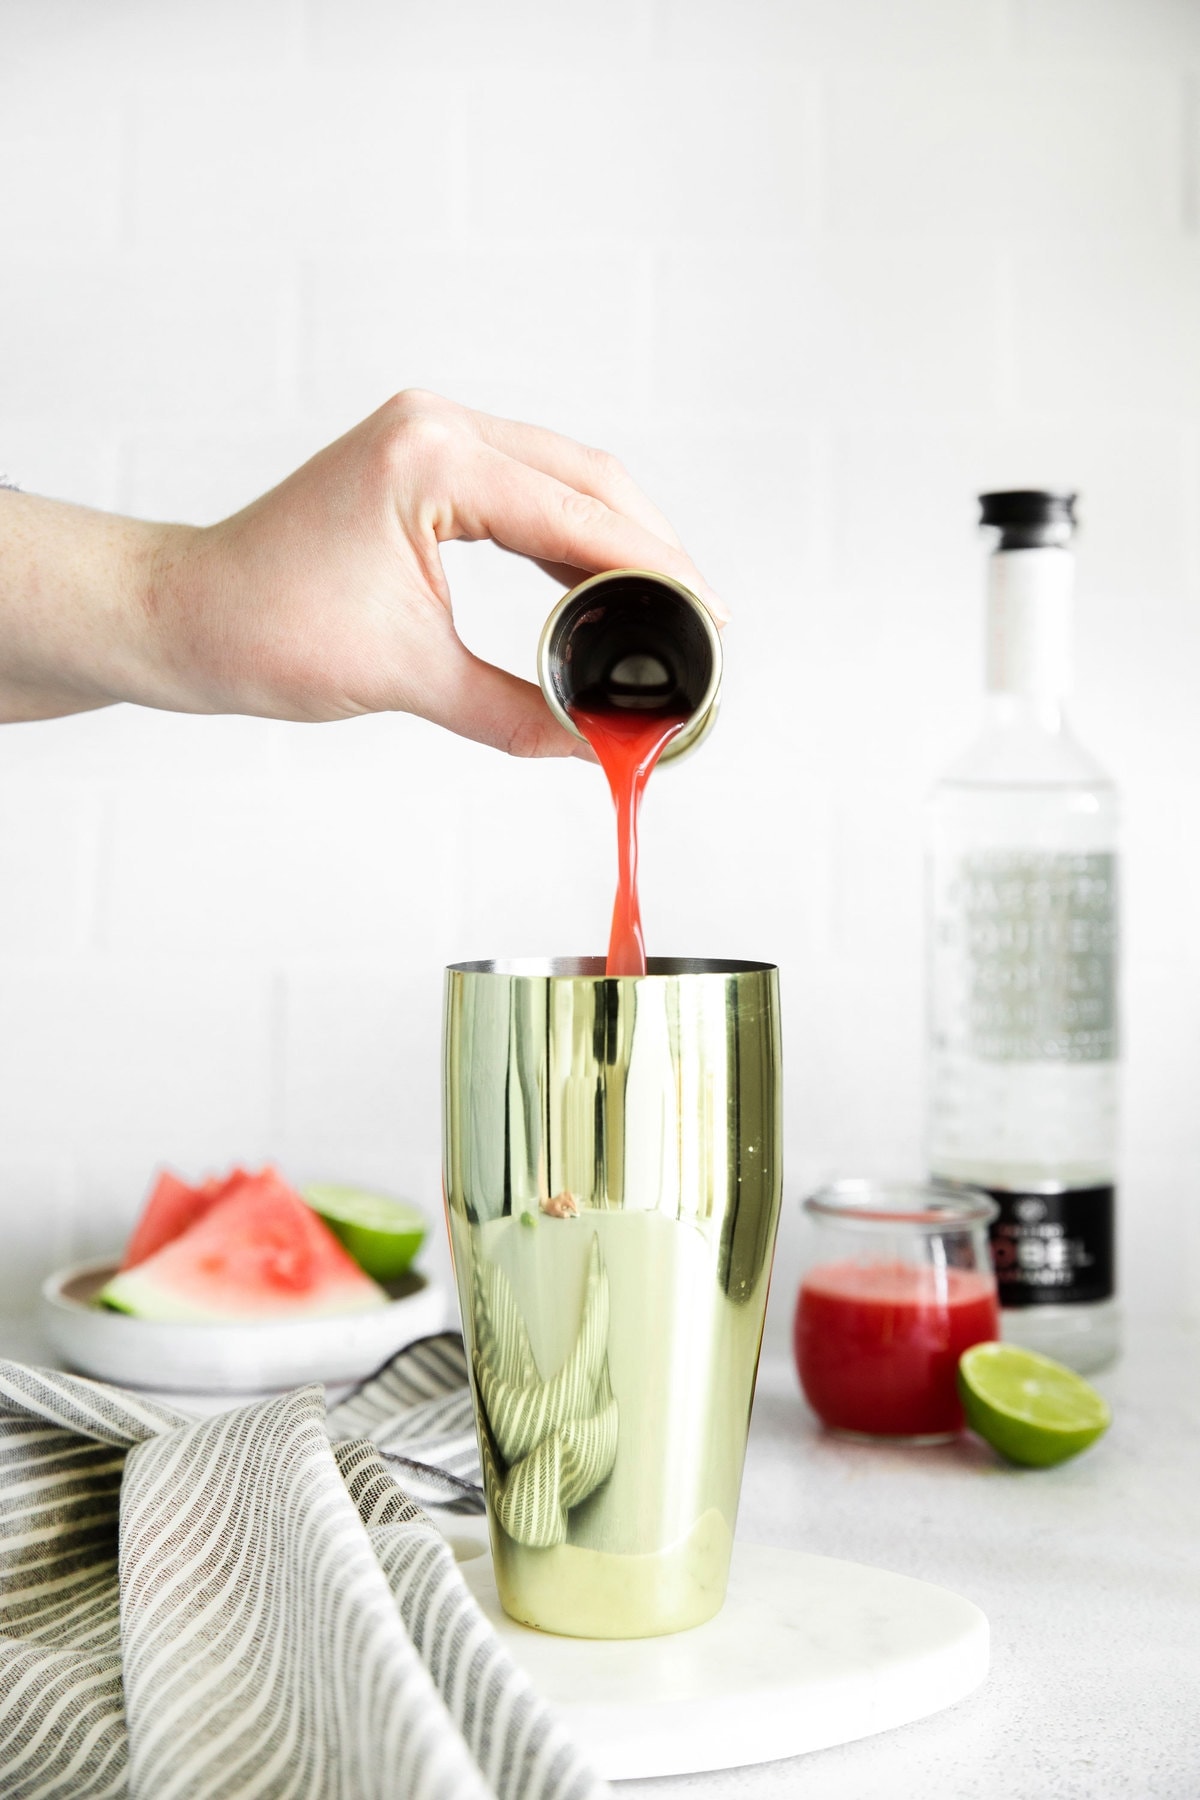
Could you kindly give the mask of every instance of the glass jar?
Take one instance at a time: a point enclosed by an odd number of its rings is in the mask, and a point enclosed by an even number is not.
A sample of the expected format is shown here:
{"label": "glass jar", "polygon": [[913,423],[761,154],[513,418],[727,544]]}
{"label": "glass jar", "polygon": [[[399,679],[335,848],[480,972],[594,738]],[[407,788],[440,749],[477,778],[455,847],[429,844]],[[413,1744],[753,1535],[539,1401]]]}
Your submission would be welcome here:
{"label": "glass jar", "polygon": [[996,1281],[988,1244],[988,1227],[999,1209],[983,1191],[947,1182],[909,1183],[848,1179],[824,1187],[804,1201],[808,1240],[794,1323],[794,1352],[807,1403],[830,1430],[856,1438],[926,1444],[952,1439],[964,1423],[956,1385],[958,1357],[971,1345],[1000,1336]]}

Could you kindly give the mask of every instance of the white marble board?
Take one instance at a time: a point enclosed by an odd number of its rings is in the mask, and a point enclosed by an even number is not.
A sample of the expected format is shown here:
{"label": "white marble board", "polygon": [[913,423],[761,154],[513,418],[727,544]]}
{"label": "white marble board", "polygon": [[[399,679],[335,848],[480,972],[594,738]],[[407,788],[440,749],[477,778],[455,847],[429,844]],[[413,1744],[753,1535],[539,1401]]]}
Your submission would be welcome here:
{"label": "white marble board", "polygon": [[598,1773],[611,1780],[700,1772],[780,1759],[892,1729],[952,1705],[972,1692],[987,1676],[989,1653],[988,1621],[976,1605],[940,1587],[859,1564],[792,1551],[739,1543],[735,1548],[729,1595],[721,1615],[694,1630],[663,1638],[605,1642],[546,1635],[515,1624],[500,1609],[488,1553],[478,1539],[453,1534],[464,1577],[513,1657],[559,1713]]}

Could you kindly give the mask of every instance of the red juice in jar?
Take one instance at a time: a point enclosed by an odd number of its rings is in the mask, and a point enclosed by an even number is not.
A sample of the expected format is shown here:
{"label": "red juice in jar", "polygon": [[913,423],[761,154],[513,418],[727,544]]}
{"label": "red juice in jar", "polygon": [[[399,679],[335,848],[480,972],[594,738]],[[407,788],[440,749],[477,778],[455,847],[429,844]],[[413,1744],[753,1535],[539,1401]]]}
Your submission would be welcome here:
{"label": "red juice in jar", "polygon": [[873,1437],[926,1438],[952,1436],[964,1423],[956,1387],[957,1362],[963,1351],[975,1343],[1000,1337],[995,1279],[989,1271],[898,1261],[873,1263],[848,1260],[812,1267],[801,1284],[794,1322],[794,1349],[801,1384],[809,1404],[827,1427]]}

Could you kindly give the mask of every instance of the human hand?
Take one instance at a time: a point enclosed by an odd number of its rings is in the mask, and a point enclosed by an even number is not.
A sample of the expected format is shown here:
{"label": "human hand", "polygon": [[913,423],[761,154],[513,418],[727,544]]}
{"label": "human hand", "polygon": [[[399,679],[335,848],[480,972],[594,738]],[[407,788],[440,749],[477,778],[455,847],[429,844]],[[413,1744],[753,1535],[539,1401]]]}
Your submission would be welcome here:
{"label": "human hand", "polygon": [[212,528],[162,527],[145,599],[149,646],[138,692],[120,696],[181,710],[248,713],[301,720],[328,720],[379,710],[408,710],[466,736],[519,755],[567,755],[585,748],[553,719],[538,688],[475,657],[458,638],[438,546],[451,539],[488,539],[538,562],[570,586],[584,574],[622,566],[644,567],[676,577],[703,598],[721,623],[727,617],[663,517],[613,458],[544,429],[480,414],[420,390],[403,392],[246,509]]}

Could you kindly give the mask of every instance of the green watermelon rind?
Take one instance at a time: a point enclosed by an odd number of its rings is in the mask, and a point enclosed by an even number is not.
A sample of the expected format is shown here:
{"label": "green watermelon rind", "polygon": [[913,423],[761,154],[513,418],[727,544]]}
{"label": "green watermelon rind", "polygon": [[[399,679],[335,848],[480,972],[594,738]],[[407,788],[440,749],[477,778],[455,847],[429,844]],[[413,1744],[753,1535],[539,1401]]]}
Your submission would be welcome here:
{"label": "green watermelon rind", "polygon": [[143,1264],[114,1276],[95,1298],[99,1306],[147,1322],[202,1324],[274,1324],[338,1316],[347,1316],[375,1310],[387,1302],[387,1295],[378,1287],[371,1293],[356,1285],[347,1289],[331,1291],[327,1283],[319,1299],[309,1300],[298,1297],[269,1308],[257,1302],[243,1310],[218,1310],[191,1303],[142,1273]]}

